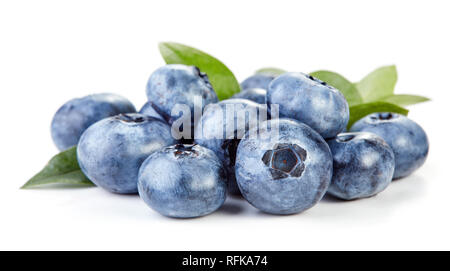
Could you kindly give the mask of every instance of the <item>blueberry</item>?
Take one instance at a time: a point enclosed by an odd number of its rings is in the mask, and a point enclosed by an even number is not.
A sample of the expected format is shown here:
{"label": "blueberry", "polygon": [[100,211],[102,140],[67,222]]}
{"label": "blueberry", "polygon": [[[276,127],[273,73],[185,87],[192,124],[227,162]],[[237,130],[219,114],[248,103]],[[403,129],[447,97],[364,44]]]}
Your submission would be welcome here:
{"label": "blueberry", "polygon": [[[261,124],[269,125],[272,129],[264,129],[259,131],[258,137],[247,137],[241,140],[237,150],[236,167],[236,179],[243,197],[255,207],[265,212],[275,214],[291,214],[301,212],[315,205],[323,196],[326,192],[331,180],[333,168],[332,155],[328,146],[322,137],[307,125],[291,119],[274,119]],[[278,135],[273,133],[278,130]]]}
{"label": "blueberry", "polygon": [[51,134],[54,142],[59,150],[64,150],[77,144],[82,133],[90,126],[94,123],[102,119],[122,113],[132,113],[136,112],[135,107],[126,99],[118,95],[107,93],[100,94],[95,94],[70,100],[58,109],[53,118],[51,125]]}
{"label": "blueberry", "polygon": [[261,104],[265,104],[266,102],[266,95],[267,91],[265,89],[259,88],[251,88],[243,90],[241,92],[237,93],[231,97],[234,98],[247,99],[255,102]]}
{"label": "blueberry", "polygon": [[170,126],[161,120],[140,114],[135,113],[133,114],[122,114],[104,119],[89,127],[83,134],[80,139],[77,149],[77,158],[81,169],[88,178],[97,185],[109,191],[117,193],[137,193],[137,188],[138,170],[144,160],[152,153],[164,147],[175,143],[175,141],[171,136],[171,131]]}
{"label": "blueberry", "polygon": [[344,133],[340,134],[335,138],[327,141],[332,152],[333,156],[333,177],[330,185],[328,191],[331,195],[342,199],[349,200],[373,196],[384,190],[391,182],[393,175],[395,166],[394,153],[386,142],[380,137],[372,133],[359,132],[353,133]]}
{"label": "blueberry", "polygon": [[292,118],[300,121],[306,124],[315,130],[325,138],[331,138],[343,131],[347,124],[349,119],[349,109],[347,101],[340,91],[324,82],[309,75],[301,73],[286,73],[279,76],[270,83],[267,95],[267,102],[269,106],[272,104],[279,104],[279,109],[280,117]]}
{"label": "blueberry", "polygon": [[148,102],[143,105],[144,106],[140,109],[139,113],[145,115],[156,118],[160,119],[164,121],[165,121],[163,117],[152,107],[151,103]]}
{"label": "blueberry", "polygon": [[[228,191],[232,194],[237,195],[241,194],[236,184],[234,167],[236,156],[236,150],[239,143],[240,139],[244,137],[246,132],[256,125],[260,114],[267,114],[267,106],[259,104],[249,100],[243,99],[228,99],[215,104],[209,105],[205,110],[195,130],[195,142],[212,150],[217,155],[224,165],[227,172],[228,180]],[[256,113],[250,117],[249,112]]]}
{"label": "blueberry", "polygon": [[[190,110],[191,122],[191,130],[194,125],[194,108],[201,113],[204,107],[208,104],[218,102],[217,96],[206,74],[202,73],[197,67],[177,64],[170,64],[157,69],[149,78],[146,91],[149,102],[155,111],[163,117],[169,124],[173,124],[174,121],[180,119],[181,123],[185,117],[183,113],[176,109],[175,104],[184,105]],[[195,99],[199,99],[200,104],[195,104]],[[173,109],[177,111],[172,114]]]}
{"label": "blueberry", "polygon": [[196,145],[186,145],[178,144],[163,149],[150,155],[145,161],[140,169],[138,185],[139,194],[144,201],[153,209],[165,216],[180,218],[188,218],[197,217],[209,214],[215,211],[224,203],[226,196],[226,179],[223,167],[217,156],[209,149]]}
{"label": "blueberry", "polygon": [[256,74],[249,77],[242,82],[241,85],[242,90],[244,90],[252,88],[259,88],[267,90],[271,81],[275,78],[275,76],[267,74]]}
{"label": "blueberry", "polygon": [[393,113],[375,113],[365,117],[358,121],[351,127],[351,131],[360,131],[371,132],[383,138],[389,145],[394,152],[395,160],[395,164],[394,179],[402,178],[409,175],[424,163],[428,154],[429,144],[425,131],[416,123],[407,117]]}

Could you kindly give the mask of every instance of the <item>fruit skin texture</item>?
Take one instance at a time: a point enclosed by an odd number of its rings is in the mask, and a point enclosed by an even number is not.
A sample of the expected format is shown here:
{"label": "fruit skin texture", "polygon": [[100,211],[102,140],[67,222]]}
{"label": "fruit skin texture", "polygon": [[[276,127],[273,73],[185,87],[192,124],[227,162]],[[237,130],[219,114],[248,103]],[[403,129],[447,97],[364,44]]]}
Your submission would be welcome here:
{"label": "fruit skin texture", "polygon": [[163,117],[158,113],[156,111],[152,106],[151,103],[147,102],[148,103],[145,103],[139,111],[139,113],[145,115],[159,119],[165,121]]}
{"label": "fruit skin texture", "polygon": [[278,121],[279,131],[279,136],[267,136],[270,132],[266,130],[259,133],[261,138],[248,138],[242,139],[238,147],[236,162],[236,176],[237,182],[244,198],[261,211],[273,214],[291,214],[301,212],[315,205],[325,194],[331,181],[333,165],[331,151],[322,137],[307,125],[291,119],[275,119],[268,121],[272,128]]}
{"label": "fruit skin texture", "polygon": [[265,104],[266,102],[266,95],[267,91],[265,89],[259,88],[251,88],[243,90],[241,92],[237,93],[231,97],[234,98],[247,99],[255,102],[261,104]]}
{"label": "fruit skin texture", "polygon": [[371,132],[383,138],[389,145],[394,152],[395,160],[395,164],[394,179],[405,177],[409,175],[421,166],[422,166],[428,156],[429,144],[427,136],[424,130],[415,122],[405,116],[393,113],[373,113],[359,120],[351,127],[350,131],[358,131]]}
{"label": "fruit skin texture", "polygon": [[[239,189],[236,183],[235,172],[235,168],[236,150],[240,140],[249,129],[253,128],[256,123],[248,121],[248,118],[244,120],[245,116],[245,111],[251,109],[257,112],[266,112],[268,108],[264,105],[258,104],[252,101],[244,99],[227,99],[206,108],[195,130],[195,142],[213,151],[219,158],[222,162],[227,172],[228,184],[228,192],[234,195],[240,195]],[[227,115],[234,116],[233,121],[228,121]],[[237,127],[238,122],[247,124],[242,127]],[[227,131],[234,131],[234,133],[227,133]],[[239,108],[233,105],[243,106]],[[233,112],[226,112],[233,109]],[[230,105],[232,107],[227,109]]]}
{"label": "fruit skin texture", "polygon": [[267,90],[269,87],[270,82],[275,78],[275,76],[266,74],[256,74],[251,76],[244,80],[241,84],[241,89],[244,90],[254,88],[259,88]]}
{"label": "fruit skin texture", "polygon": [[209,149],[196,145],[186,145],[178,144],[163,149],[150,155],[143,164],[139,172],[139,179],[138,184],[139,194],[146,204],[161,214],[166,216],[178,218],[189,218],[202,216],[213,212],[219,208],[224,203],[226,196],[226,179],[223,167],[217,156]]}
{"label": "fruit skin texture", "polygon": [[140,114],[135,113],[133,114],[123,114],[104,119],[96,123],[90,127],[83,133],[77,148],[77,156],[80,167],[84,174],[95,184],[111,192],[124,194],[137,193],[137,181],[139,168],[144,160],[152,153],[166,146],[174,144],[175,140],[172,138],[169,125],[160,120]]}
{"label": "fruit skin texture", "polygon": [[333,177],[330,185],[328,189],[328,193],[341,199],[349,200],[373,196],[384,190],[391,182],[393,175],[395,166],[394,153],[386,142],[380,137],[372,133],[359,132],[353,133],[344,133],[340,134],[335,138],[327,141],[333,155]]}
{"label": "fruit skin texture", "polygon": [[178,64],[171,64],[160,67],[150,77],[148,81],[146,90],[148,101],[156,112],[157,112],[170,124],[182,116],[181,112],[172,116],[171,112],[176,104],[180,104],[187,105],[191,111],[191,125],[194,126],[194,100],[197,96],[202,102],[202,107],[197,110],[202,110],[207,104],[219,102],[217,96],[206,74],[202,73],[197,67]]}
{"label": "fruit skin texture", "polygon": [[83,132],[94,123],[102,119],[122,113],[134,113],[136,110],[132,103],[125,98],[116,94],[106,93],[99,94],[94,94],[83,97],[70,100],[58,109],[53,118],[51,125],[51,133],[53,141],[59,150],[64,150],[77,144]]}
{"label": "fruit skin texture", "polygon": [[280,117],[283,117],[295,119],[306,124],[318,132],[323,138],[332,138],[345,129],[349,119],[349,107],[347,101],[340,91],[320,80],[308,75],[301,73],[286,73],[277,77],[270,83],[267,95],[267,104],[279,104]]}

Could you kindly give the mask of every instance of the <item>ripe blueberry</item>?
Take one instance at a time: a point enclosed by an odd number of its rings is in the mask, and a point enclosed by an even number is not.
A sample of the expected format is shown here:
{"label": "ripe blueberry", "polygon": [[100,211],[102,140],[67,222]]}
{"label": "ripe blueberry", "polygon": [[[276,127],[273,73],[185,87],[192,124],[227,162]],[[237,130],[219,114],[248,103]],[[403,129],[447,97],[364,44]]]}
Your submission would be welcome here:
{"label": "ripe blueberry", "polygon": [[372,133],[359,132],[353,133],[344,133],[340,134],[335,138],[327,141],[332,152],[333,156],[333,177],[328,192],[332,195],[342,199],[349,200],[373,196],[384,190],[391,182],[393,176],[395,164],[393,152],[387,143],[380,137]]}
{"label": "ripe blueberry", "polygon": [[[212,86],[209,81],[208,76],[200,71],[197,67],[178,64],[170,64],[157,69],[149,78],[146,91],[149,102],[154,110],[164,118],[168,123],[172,125],[174,121],[180,118],[180,122],[185,118],[190,118],[191,123],[191,127],[183,127],[183,130],[187,128],[192,130],[195,124],[194,113],[195,106],[197,111],[202,112],[203,108],[208,104],[218,102],[217,96]],[[181,112],[175,109],[177,104],[187,106],[190,111],[190,116],[186,116]],[[194,104],[197,97],[202,104]],[[172,114],[173,108],[176,112]]]}
{"label": "ripe blueberry", "polygon": [[197,217],[209,214],[216,210],[224,203],[226,196],[226,181],[225,172],[221,162],[215,154],[209,149],[196,145],[186,145],[178,144],[163,149],[150,155],[143,164],[139,172],[138,190],[141,197],[150,207],[165,216],[180,218],[186,218]]}
{"label": "ripe blueberry", "polygon": [[132,113],[136,112],[135,107],[126,99],[118,95],[107,93],[100,94],[95,94],[70,100],[58,109],[53,118],[51,125],[51,133],[53,141],[59,150],[64,150],[77,144],[82,133],[90,126],[94,123],[102,119],[122,113]]}
{"label": "ripe blueberry", "polygon": [[394,152],[395,160],[395,164],[394,179],[402,178],[409,175],[424,163],[428,154],[429,144],[425,131],[415,122],[405,116],[393,113],[376,113],[369,115],[358,121],[351,127],[351,131],[358,131],[371,132],[383,138],[389,145]]}
{"label": "ripe blueberry", "polygon": [[77,149],[77,156],[80,167],[84,174],[95,184],[109,191],[117,193],[137,193],[137,186],[138,170],[144,160],[152,153],[166,146],[174,144],[175,140],[171,137],[170,126],[161,120],[135,113],[136,114],[122,114],[104,119],[89,127],[83,134],[80,139]]}
{"label": "ripe blueberry", "polygon": [[227,172],[228,180],[228,190],[231,194],[238,195],[241,194],[236,184],[234,167],[236,156],[236,152],[240,139],[242,139],[247,131],[257,125],[261,114],[266,114],[265,119],[267,119],[267,107],[249,100],[243,99],[227,99],[216,104],[210,105],[206,108],[195,130],[195,142],[212,150],[217,155],[224,165]]}
{"label": "ripe blueberry", "polygon": [[[330,183],[332,175],[332,157],[329,147],[320,135],[305,124],[289,119],[276,119],[267,121],[271,129],[260,130],[257,138],[247,137],[242,139],[238,147],[236,159],[236,179],[243,197],[255,207],[265,212],[275,214],[291,214],[301,212],[313,206],[323,197]],[[278,127],[278,133],[274,133],[274,127]]]}
{"label": "ripe blueberry", "polygon": [[301,73],[286,73],[277,77],[270,83],[266,99],[269,106],[272,104],[279,104],[279,109],[280,117],[283,117],[295,119],[306,124],[318,132],[323,138],[332,138],[344,130],[349,119],[349,109],[347,101],[340,91],[324,82],[309,75]]}

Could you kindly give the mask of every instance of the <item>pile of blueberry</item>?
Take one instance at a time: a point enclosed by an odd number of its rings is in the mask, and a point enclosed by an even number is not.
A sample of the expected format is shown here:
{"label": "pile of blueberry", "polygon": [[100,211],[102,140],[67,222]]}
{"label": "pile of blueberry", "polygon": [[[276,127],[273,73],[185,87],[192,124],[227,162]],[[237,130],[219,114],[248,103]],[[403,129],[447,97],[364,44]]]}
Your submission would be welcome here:
{"label": "pile of blueberry", "polygon": [[[231,98],[220,102],[207,76],[194,66],[171,64],[157,69],[150,77],[146,90],[148,101],[139,112],[126,98],[112,94],[96,94],[69,101],[58,110],[52,121],[52,138],[61,151],[77,144],[77,159],[83,173],[96,185],[112,192],[124,194],[137,193],[153,209],[166,216],[182,218],[203,216],[216,211],[224,202],[227,194],[240,195],[256,208],[271,214],[291,214],[301,212],[315,205],[327,193],[340,199],[349,200],[370,197],[384,190],[392,180],[407,176],[421,166],[427,157],[429,145],[425,132],[418,124],[404,116],[387,112],[373,113],[356,122],[349,131],[345,132],[349,117],[349,108],[346,100],[339,90],[311,76],[301,73],[286,73],[276,77],[268,74],[253,75],[241,83],[242,91]],[[189,116],[192,125],[183,125],[182,130],[193,137],[177,138],[173,125],[186,115],[172,109],[181,103],[195,113],[195,99],[201,99],[201,116],[197,119],[192,112]],[[255,122],[245,112],[267,112]],[[279,117],[268,116],[275,108],[276,104]],[[270,135],[276,126],[277,136]],[[248,136],[255,131],[257,136]]]}

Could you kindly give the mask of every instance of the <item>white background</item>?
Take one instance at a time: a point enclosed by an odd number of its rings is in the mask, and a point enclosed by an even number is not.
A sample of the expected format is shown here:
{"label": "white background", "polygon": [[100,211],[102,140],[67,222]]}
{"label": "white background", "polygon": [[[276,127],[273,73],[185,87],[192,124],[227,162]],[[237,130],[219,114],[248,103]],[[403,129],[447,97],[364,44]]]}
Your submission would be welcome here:
{"label": "white background", "polygon": [[[450,249],[450,195],[448,132],[450,53],[448,1],[151,1],[7,1],[0,1],[0,106],[2,122],[0,148],[0,249],[75,250],[85,249],[206,250],[241,250],[412,249]],[[196,47],[217,56],[232,69],[240,81],[261,67],[274,66],[293,71],[334,70],[355,81],[379,66],[395,64],[400,72],[396,92],[424,95],[433,98],[432,102],[411,107],[410,117],[422,125],[428,134],[431,146],[427,163],[410,177],[393,183],[386,191],[373,198],[349,202],[343,202],[326,198],[316,206],[302,214],[287,216],[272,216],[261,213],[242,200],[230,198],[218,212],[203,218],[183,220],[165,218],[151,210],[136,196],[113,195],[98,188],[48,189],[19,190],[20,186],[41,169],[57,151],[50,138],[49,125],[54,112],[67,100],[95,92],[115,92],[130,98],[138,108],[145,102],[145,85],[150,73],[164,63],[156,47],[159,41],[176,41]]]}

